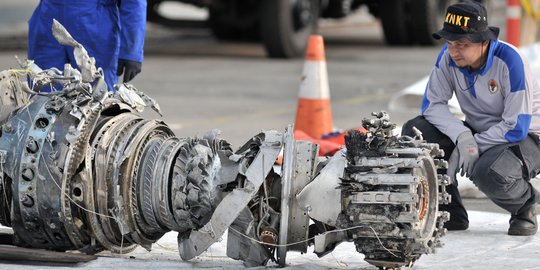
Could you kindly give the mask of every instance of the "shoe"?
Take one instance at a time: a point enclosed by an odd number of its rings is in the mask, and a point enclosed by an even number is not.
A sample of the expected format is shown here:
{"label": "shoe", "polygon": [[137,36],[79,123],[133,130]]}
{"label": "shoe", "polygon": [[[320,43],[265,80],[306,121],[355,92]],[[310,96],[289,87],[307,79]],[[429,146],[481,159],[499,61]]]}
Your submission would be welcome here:
{"label": "shoe", "polygon": [[444,223],[443,227],[447,229],[449,231],[456,231],[467,230],[469,226],[469,224],[468,220],[452,220],[452,219]]}
{"label": "shoe", "polygon": [[449,204],[439,204],[439,211],[447,211],[450,215],[450,220],[446,222],[443,226],[445,228],[449,231],[454,231],[467,230],[469,226],[468,214],[464,206],[456,184],[453,184],[446,187],[447,192],[451,196],[452,200]]}
{"label": "shoe", "polygon": [[508,231],[508,235],[519,236],[528,236],[536,234],[538,227],[537,223],[536,208],[534,203],[526,208],[517,213],[516,215],[512,215],[510,221],[510,225]]}
{"label": "shoe", "polygon": [[448,212],[450,215],[450,220],[444,223],[443,227],[450,231],[459,231],[468,229],[469,225],[468,215],[464,207],[460,204],[455,203],[452,205],[439,205],[439,210]]}

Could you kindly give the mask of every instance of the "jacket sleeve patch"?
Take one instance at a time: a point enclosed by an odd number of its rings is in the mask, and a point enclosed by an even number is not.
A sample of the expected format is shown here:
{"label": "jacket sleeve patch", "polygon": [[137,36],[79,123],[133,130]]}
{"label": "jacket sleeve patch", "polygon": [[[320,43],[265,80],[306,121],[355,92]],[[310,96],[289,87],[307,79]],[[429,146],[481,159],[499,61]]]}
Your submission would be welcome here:
{"label": "jacket sleeve patch", "polygon": [[529,129],[531,121],[531,115],[527,114],[520,114],[518,117],[517,122],[514,128],[506,133],[505,135],[505,139],[510,142],[518,142],[524,139],[528,134]]}

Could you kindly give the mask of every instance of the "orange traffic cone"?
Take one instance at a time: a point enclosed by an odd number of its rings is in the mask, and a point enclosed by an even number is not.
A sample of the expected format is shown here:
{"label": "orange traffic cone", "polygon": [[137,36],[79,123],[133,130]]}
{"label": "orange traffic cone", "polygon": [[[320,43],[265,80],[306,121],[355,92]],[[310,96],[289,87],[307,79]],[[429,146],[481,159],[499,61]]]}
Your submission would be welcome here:
{"label": "orange traffic cone", "polygon": [[314,35],[309,38],[302,78],[300,86],[299,97],[295,125],[295,131],[300,130],[315,139],[321,139],[324,134],[330,134],[333,130],[332,115],[331,111],[329,87],[323,39],[321,35]]}

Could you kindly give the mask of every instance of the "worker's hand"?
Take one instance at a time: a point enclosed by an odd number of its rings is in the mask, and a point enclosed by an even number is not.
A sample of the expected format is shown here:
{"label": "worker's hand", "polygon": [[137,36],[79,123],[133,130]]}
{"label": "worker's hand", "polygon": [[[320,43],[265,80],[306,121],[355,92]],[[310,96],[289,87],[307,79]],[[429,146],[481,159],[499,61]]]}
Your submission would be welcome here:
{"label": "worker's hand", "polygon": [[124,74],[123,78],[123,82],[128,82],[132,80],[135,76],[141,72],[142,67],[142,63],[140,62],[122,59],[119,59],[118,61],[117,76],[122,76],[120,75]]}
{"label": "worker's hand", "polygon": [[457,182],[456,178],[456,174],[458,170],[459,160],[459,149],[456,147],[453,151],[448,161],[447,175],[449,176],[450,180],[450,184],[454,184]]}
{"label": "worker's hand", "polygon": [[475,162],[479,159],[479,151],[478,146],[474,138],[474,137],[470,131],[467,131],[460,134],[457,139],[457,143],[456,148],[458,151],[459,158],[458,169],[461,169],[461,176],[465,175],[468,177],[472,174]]}

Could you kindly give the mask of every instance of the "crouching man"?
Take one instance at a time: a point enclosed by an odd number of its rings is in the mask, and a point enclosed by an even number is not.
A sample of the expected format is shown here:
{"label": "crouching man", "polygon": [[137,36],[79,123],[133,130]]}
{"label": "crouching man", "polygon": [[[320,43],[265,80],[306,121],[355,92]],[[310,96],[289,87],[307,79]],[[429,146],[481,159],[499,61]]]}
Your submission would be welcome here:
{"label": "crouching man", "polygon": [[[440,210],[450,212],[450,221],[445,224],[448,230],[466,230],[469,224],[468,217],[457,188],[456,173],[467,176],[488,198],[511,214],[508,235],[533,235],[537,232],[536,203],[540,201],[540,194],[528,181],[540,172],[540,87],[532,75],[527,62],[519,53],[516,48],[498,39],[499,28],[488,26],[486,7],[477,2],[467,1],[448,6],[443,28],[432,35],[437,39],[443,38],[446,42],[441,51],[429,79],[422,103],[422,115],[407,122],[403,128],[403,135],[415,136],[414,127],[420,130],[427,141],[439,143],[444,151],[452,184],[447,188],[452,197],[452,203],[448,205],[441,205]],[[449,110],[448,102],[455,94],[465,117],[465,122],[455,118]]]}

